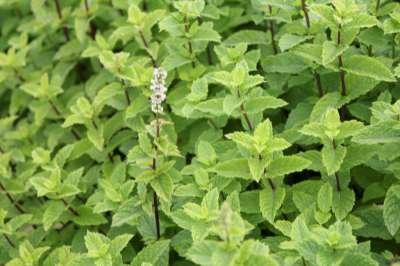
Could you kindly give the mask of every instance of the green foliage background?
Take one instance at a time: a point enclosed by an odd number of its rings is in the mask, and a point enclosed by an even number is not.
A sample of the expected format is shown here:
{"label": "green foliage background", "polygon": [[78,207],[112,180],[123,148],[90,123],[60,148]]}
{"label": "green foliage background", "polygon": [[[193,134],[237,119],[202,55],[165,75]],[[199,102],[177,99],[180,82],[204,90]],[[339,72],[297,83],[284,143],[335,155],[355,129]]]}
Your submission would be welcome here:
{"label": "green foliage background", "polygon": [[[400,7],[397,0],[188,0],[0,0],[0,265],[105,265],[218,265],[322,265],[397,265],[400,239],[400,124],[399,77]],[[151,82],[155,68],[165,69],[168,75],[166,83],[168,90],[163,114],[153,114],[150,108]]]}

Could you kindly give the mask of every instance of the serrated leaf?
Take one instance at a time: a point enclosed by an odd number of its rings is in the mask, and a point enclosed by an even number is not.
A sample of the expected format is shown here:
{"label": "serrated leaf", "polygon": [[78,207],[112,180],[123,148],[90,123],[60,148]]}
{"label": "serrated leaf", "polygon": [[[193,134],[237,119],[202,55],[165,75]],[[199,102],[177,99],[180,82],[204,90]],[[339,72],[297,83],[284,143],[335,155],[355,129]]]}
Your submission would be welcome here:
{"label": "serrated leaf", "polygon": [[143,263],[150,263],[151,265],[158,266],[168,266],[169,264],[169,247],[170,241],[168,240],[160,240],[156,242],[147,246],[138,253],[134,258],[130,265],[133,266],[142,266]]}
{"label": "serrated leaf", "polygon": [[318,196],[317,201],[318,208],[324,212],[329,212],[331,208],[332,204],[332,190],[333,192],[332,187],[329,183],[325,183],[320,189],[318,192]]}
{"label": "serrated leaf", "polygon": [[341,191],[334,191],[333,195],[332,208],[333,211],[337,219],[341,220],[345,218],[351,211],[352,210],[355,203],[355,196],[354,191],[348,188],[342,188]]}
{"label": "serrated leaf", "polygon": [[383,212],[383,216],[385,224],[391,235],[394,236],[400,227],[400,185],[392,185],[387,192],[386,195],[384,203]]}
{"label": "serrated leaf", "polygon": [[285,106],[287,105],[287,102],[281,99],[273,97],[274,96],[259,96],[261,97],[256,97],[247,99],[244,105],[244,109],[250,114],[258,113],[262,112],[266,109],[273,109]]}
{"label": "serrated leaf", "polygon": [[259,200],[260,198],[260,209],[262,214],[265,219],[271,223],[273,223],[278,211],[282,205],[285,197],[286,193],[285,189],[280,187],[273,189],[269,186],[266,186],[266,188],[260,191]]}
{"label": "serrated leaf", "polygon": [[344,59],[344,66],[343,68],[346,72],[361,76],[372,78],[380,81],[395,82],[396,78],[390,69],[384,64],[380,61],[372,57],[361,55],[353,55],[350,57]]}
{"label": "serrated leaf", "polygon": [[45,211],[44,212],[42,220],[45,231],[48,231],[51,227],[59,218],[63,212],[64,212],[65,208],[64,204],[60,201],[51,201],[47,206]]}
{"label": "serrated leaf", "polygon": [[218,174],[225,177],[237,177],[247,179],[251,178],[250,177],[250,172],[248,167],[248,163],[246,159],[231,159],[233,160],[228,160],[218,163],[212,170]]}
{"label": "serrated leaf", "polygon": [[324,145],[321,152],[322,156],[322,161],[325,168],[329,176],[333,174],[339,170],[342,164],[346,154],[346,147],[340,145],[335,148],[331,145]]}
{"label": "serrated leaf", "polygon": [[303,170],[307,168],[311,163],[311,162],[299,156],[293,155],[289,156],[285,156],[275,159],[268,165],[266,175],[271,178],[282,176],[295,172],[298,172]]}
{"label": "serrated leaf", "polygon": [[306,36],[302,36],[291,34],[286,33],[282,35],[282,36],[279,40],[279,46],[281,51],[283,52],[289,49],[294,47],[299,44],[311,38],[312,37]]}

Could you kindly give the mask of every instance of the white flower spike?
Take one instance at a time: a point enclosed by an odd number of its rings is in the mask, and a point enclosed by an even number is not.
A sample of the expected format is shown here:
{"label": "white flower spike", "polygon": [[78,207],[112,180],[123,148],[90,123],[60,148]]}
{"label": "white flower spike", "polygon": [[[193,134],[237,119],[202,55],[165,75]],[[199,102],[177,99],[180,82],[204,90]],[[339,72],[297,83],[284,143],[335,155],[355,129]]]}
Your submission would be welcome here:
{"label": "white flower spike", "polygon": [[154,72],[152,81],[151,82],[151,86],[152,94],[151,99],[150,99],[152,112],[156,113],[157,114],[163,113],[163,109],[162,104],[166,99],[166,95],[167,89],[165,85],[165,81],[167,76],[167,72],[164,69],[160,68],[154,68]]}

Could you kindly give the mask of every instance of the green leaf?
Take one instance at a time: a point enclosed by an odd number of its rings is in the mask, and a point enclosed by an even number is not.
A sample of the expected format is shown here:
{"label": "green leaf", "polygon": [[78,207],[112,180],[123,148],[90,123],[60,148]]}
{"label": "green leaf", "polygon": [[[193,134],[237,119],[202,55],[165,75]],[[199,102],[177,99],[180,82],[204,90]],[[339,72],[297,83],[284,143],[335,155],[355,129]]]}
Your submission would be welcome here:
{"label": "green leaf", "polygon": [[341,191],[334,191],[333,195],[332,208],[333,211],[337,219],[341,220],[345,218],[351,211],[352,210],[355,203],[355,196],[354,191],[348,188],[342,188]]}
{"label": "green leaf", "polygon": [[99,225],[107,223],[107,219],[100,214],[98,214],[94,213],[92,208],[83,205],[75,210],[78,212],[78,216],[74,215],[73,217],[73,221],[77,224],[83,226],[95,225]]}
{"label": "green leaf", "polygon": [[104,138],[101,129],[89,128],[87,132],[87,136],[88,138],[95,147],[100,151],[102,151],[104,147]]}
{"label": "green leaf", "polygon": [[271,162],[267,168],[267,172],[266,172],[268,177],[273,178],[286,175],[294,172],[298,172],[303,170],[307,168],[311,163],[311,162],[299,156],[293,155],[289,156],[285,156],[275,159]]}
{"label": "green leaf", "polygon": [[305,61],[300,57],[293,53],[288,52],[284,52],[277,55],[268,56],[261,60],[263,68],[266,72],[273,72],[282,73],[295,74],[299,73],[307,68]]}
{"label": "green leaf", "polygon": [[201,140],[198,144],[197,149],[197,160],[207,165],[211,165],[214,164],[217,159],[217,155],[213,147],[209,142]]}
{"label": "green leaf", "polygon": [[254,114],[262,112],[266,109],[274,109],[285,106],[288,104],[284,100],[270,96],[261,96],[259,97],[254,97],[246,99],[244,106],[245,110],[250,114]]}
{"label": "green leaf", "polygon": [[372,78],[380,81],[395,82],[396,78],[390,69],[384,64],[380,61],[375,58],[362,55],[353,55],[350,57],[344,59],[344,66],[343,68],[346,72],[361,76]]}
{"label": "green leaf", "polygon": [[352,252],[351,252],[347,255],[346,255],[341,263],[341,265],[346,266],[353,266],[357,265],[370,266],[378,266],[379,264],[368,255],[367,254],[356,252],[358,253]]}
{"label": "green leaf", "polygon": [[400,141],[400,128],[397,121],[385,121],[371,125],[370,125],[359,131],[359,133],[355,136],[354,136],[352,140],[357,143],[364,144],[368,144],[391,143],[395,143]]}
{"label": "green leaf", "polygon": [[98,91],[95,98],[94,97],[93,106],[97,113],[101,111],[101,108],[107,101],[115,96],[123,93],[121,84],[116,82],[109,84]]}
{"label": "green leaf", "polygon": [[392,185],[387,192],[386,195],[384,202],[383,211],[383,216],[385,224],[391,235],[394,236],[400,227],[400,185]]}
{"label": "green leaf", "polygon": [[226,95],[223,102],[223,109],[225,113],[229,116],[233,112],[242,104],[242,100],[241,100],[235,96],[231,95]]}
{"label": "green leaf", "polygon": [[250,177],[250,171],[248,165],[248,163],[246,159],[230,159],[232,160],[227,160],[219,163],[211,170],[222,176],[227,177],[236,177],[240,178],[249,179]]}
{"label": "green leaf", "polygon": [[320,189],[318,192],[318,196],[317,200],[318,208],[324,212],[329,212],[331,208],[332,204],[332,197],[333,191],[332,187],[329,183],[325,183]]}
{"label": "green leaf", "polygon": [[169,264],[169,247],[170,241],[168,240],[160,240],[156,242],[147,246],[138,253],[134,258],[130,265],[133,266],[142,266],[144,262],[145,263],[150,263],[151,265],[158,266],[168,266]]}
{"label": "green leaf", "polygon": [[191,91],[189,95],[187,95],[187,99],[190,101],[196,102],[199,101],[204,100],[207,98],[208,90],[208,84],[207,79],[203,78],[199,79],[198,79],[193,82],[191,87]]}
{"label": "green leaf", "polygon": [[248,45],[260,44],[264,44],[264,45],[268,44],[267,38],[265,32],[256,30],[241,30],[230,35],[224,42],[227,45],[233,45],[240,44],[245,42]]}
{"label": "green leaf", "polygon": [[312,37],[306,36],[302,36],[291,34],[286,33],[282,35],[282,36],[279,40],[279,46],[281,51],[283,52],[290,49],[307,40],[311,38]]}
{"label": "green leaf", "polygon": [[216,31],[212,29],[212,23],[211,25],[208,23],[203,23],[196,31],[192,38],[193,41],[205,41],[220,42],[221,38],[221,36]]}
{"label": "green leaf", "polygon": [[264,171],[264,167],[263,163],[259,159],[251,158],[248,160],[249,168],[250,172],[253,179],[258,182],[262,178]]}
{"label": "green leaf", "polygon": [[285,198],[286,192],[284,188],[279,187],[273,190],[270,186],[266,186],[266,188],[260,191],[259,200],[260,198],[260,209],[262,214],[265,219],[271,223],[274,223],[274,221],[278,211],[282,205]]}
{"label": "green leaf", "polygon": [[109,244],[109,239],[103,235],[98,233],[88,231],[84,238],[85,242],[85,245],[88,251],[88,256],[93,258],[97,258],[101,257],[105,255],[109,252],[110,245]]}
{"label": "green leaf", "polygon": [[123,234],[114,238],[111,242],[111,248],[112,254],[119,254],[128,244],[131,239],[132,239],[133,235],[129,234]]}
{"label": "green leaf", "polygon": [[190,248],[187,253],[187,256],[194,262],[200,265],[210,265],[210,264],[213,260],[212,256],[213,252],[217,249],[217,241],[206,240],[204,241],[195,242]]}
{"label": "green leaf", "polygon": [[332,41],[326,41],[323,43],[322,54],[322,62],[325,66],[331,63],[338,58],[339,55],[343,54],[343,52],[349,47],[345,46],[339,46],[335,43]]}
{"label": "green leaf", "polygon": [[152,187],[157,193],[158,196],[163,200],[167,202],[171,200],[173,189],[173,182],[170,176],[166,174],[163,174],[153,179],[150,183]]}
{"label": "green leaf", "polygon": [[42,220],[45,231],[48,231],[54,223],[58,220],[61,215],[65,210],[65,208],[64,204],[60,201],[50,201],[45,210],[43,216]]}
{"label": "green leaf", "polygon": [[331,175],[338,171],[340,168],[346,155],[346,147],[340,145],[335,148],[331,145],[325,145],[322,149],[322,161],[325,168],[329,176],[330,175]]}

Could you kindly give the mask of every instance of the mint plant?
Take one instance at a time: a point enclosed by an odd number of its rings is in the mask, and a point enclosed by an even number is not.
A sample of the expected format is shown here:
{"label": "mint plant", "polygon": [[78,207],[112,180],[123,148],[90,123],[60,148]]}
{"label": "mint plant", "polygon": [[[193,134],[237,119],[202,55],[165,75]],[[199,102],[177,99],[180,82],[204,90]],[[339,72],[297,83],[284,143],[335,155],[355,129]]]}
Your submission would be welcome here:
{"label": "mint plant", "polygon": [[263,0],[241,1],[219,0],[138,0],[132,1],[110,0],[20,0],[0,1],[0,265],[135,265],[139,266],[158,265],[294,265],[396,265],[400,262],[398,249],[400,225],[400,104],[397,81],[399,77],[400,5],[396,0]]}

